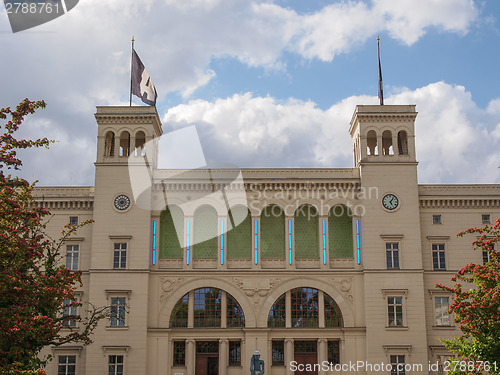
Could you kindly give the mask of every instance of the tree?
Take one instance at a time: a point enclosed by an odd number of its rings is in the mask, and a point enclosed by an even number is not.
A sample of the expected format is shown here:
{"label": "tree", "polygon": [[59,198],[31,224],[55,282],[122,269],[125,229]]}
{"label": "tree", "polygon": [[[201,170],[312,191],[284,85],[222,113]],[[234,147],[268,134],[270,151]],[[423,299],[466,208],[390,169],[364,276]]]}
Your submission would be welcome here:
{"label": "tree", "polygon": [[[482,265],[472,263],[467,265],[457,272],[452,281],[456,282],[454,286],[450,287],[438,284],[437,287],[452,293],[456,296],[450,307],[449,311],[455,315],[455,322],[459,324],[462,333],[460,337],[443,341],[450,350],[457,355],[458,359],[464,362],[455,368],[450,369],[449,374],[467,373],[472,374],[482,374],[484,369],[492,374],[500,374],[500,253],[495,248],[495,244],[500,241],[500,217],[494,225],[487,225],[482,228],[471,228],[458,234],[458,236],[464,236],[468,234],[479,236],[473,243],[474,249],[487,252],[489,261]],[[463,288],[462,283],[468,283],[467,288]]]}
{"label": "tree", "polygon": [[[17,156],[17,150],[42,147],[48,147],[51,142],[46,138],[34,140],[15,139],[14,135],[28,114],[33,114],[38,108],[45,108],[46,104],[42,101],[33,102],[26,99],[13,111],[9,108],[0,108],[0,119],[5,120],[10,117],[4,126],[4,132],[0,137],[0,374],[45,374],[40,368],[51,358],[39,359],[38,355],[43,347],[47,345],[58,346],[68,342],[91,343],[90,335],[99,320],[110,314],[108,308],[95,308],[91,306],[86,318],[64,315],[64,309],[83,305],[75,299],[75,289],[81,285],[81,273],[71,271],[60,263],[62,242],[71,237],[80,227],[90,222],[84,222],[79,225],[66,225],[59,240],[48,238],[44,233],[49,212],[36,203],[32,195],[34,185],[21,178],[6,174],[8,170],[19,170],[23,163]],[[72,318],[80,322],[80,330],[62,330]]]}

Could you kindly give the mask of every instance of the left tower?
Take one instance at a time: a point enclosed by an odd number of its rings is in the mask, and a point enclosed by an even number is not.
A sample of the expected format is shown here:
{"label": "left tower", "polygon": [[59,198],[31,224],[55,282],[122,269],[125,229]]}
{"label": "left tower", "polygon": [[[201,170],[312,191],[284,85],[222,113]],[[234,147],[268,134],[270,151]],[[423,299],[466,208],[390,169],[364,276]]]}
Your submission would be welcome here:
{"label": "left tower", "polygon": [[[111,306],[111,318],[103,324],[99,324],[94,336],[95,343],[88,347],[86,368],[88,373],[104,373],[110,366],[126,368],[126,373],[133,374],[146,373],[146,354],[149,274],[151,261],[150,256],[152,223],[150,210],[138,207],[135,202],[130,180],[130,176],[134,169],[144,167],[145,160],[153,171],[157,163],[157,151],[153,141],[161,136],[162,132],[160,119],[155,107],[121,107],[98,107],[95,116],[98,126],[97,157],[95,167],[94,221],[91,244],[89,299],[99,306]],[[143,195],[140,199],[149,199]]]}

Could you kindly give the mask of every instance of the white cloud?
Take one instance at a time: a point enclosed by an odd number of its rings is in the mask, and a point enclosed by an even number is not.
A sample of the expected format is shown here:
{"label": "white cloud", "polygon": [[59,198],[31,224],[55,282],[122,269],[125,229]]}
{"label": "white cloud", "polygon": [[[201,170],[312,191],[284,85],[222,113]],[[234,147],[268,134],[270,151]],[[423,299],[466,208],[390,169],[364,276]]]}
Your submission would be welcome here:
{"label": "white cloud", "polygon": [[384,18],[383,25],[393,38],[398,39],[409,45],[415,43],[421,36],[425,34],[427,28],[432,27],[455,33],[465,34],[478,16],[478,11],[473,0],[373,0],[374,4],[373,12]]}
{"label": "white cloud", "polygon": [[[290,99],[282,103],[270,97],[254,97],[250,92],[211,102],[202,100],[193,101],[170,109],[163,115],[164,128],[175,129],[191,124],[196,124],[208,160],[233,163],[241,167],[326,167],[339,168],[352,167],[352,144],[348,133],[349,123],[356,104],[376,104],[377,97],[348,97],[325,111],[318,108],[314,103]],[[494,136],[499,132],[495,126],[500,120],[500,113],[490,114],[478,108],[464,87],[439,82],[414,90],[405,90],[386,99],[386,104],[416,104],[419,112],[416,123],[417,157],[419,161],[419,182],[424,183],[485,183],[500,182],[497,168],[500,163],[500,140]]]}
{"label": "white cloud", "polygon": [[[304,14],[279,6],[271,0],[188,0],[109,0],[105,1],[87,0],[81,2],[68,14],[33,30],[11,35],[5,12],[0,17],[4,33],[2,44],[4,52],[0,65],[4,73],[0,93],[1,106],[14,105],[26,97],[47,100],[48,108],[35,116],[28,131],[35,133],[38,119],[49,122],[55,136],[62,141],[45,156],[31,158],[24,164],[28,176],[43,170],[42,182],[46,184],[93,183],[92,163],[95,159],[96,124],[92,115],[96,105],[127,105],[129,96],[130,38],[135,35],[137,49],[160,94],[160,109],[167,92],[177,91],[186,98],[215,78],[218,72],[211,70],[210,63],[215,58],[231,58],[253,67],[282,70],[286,65],[286,53],[295,53],[307,59],[329,60],[372,37],[377,31],[389,30],[394,37],[410,45],[431,27],[461,33],[466,31],[477,16],[476,8],[470,0],[413,0],[399,1],[392,7],[384,0],[336,2],[316,11]],[[352,160],[347,129],[354,105],[363,100],[374,102],[374,98],[350,97],[323,112],[311,102],[292,99],[282,102],[270,97],[260,98],[247,94],[211,102],[192,102],[186,105],[195,121],[201,120],[210,144],[227,139],[232,141],[228,149],[213,149],[214,159],[233,153],[242,166],[276,165],[285,166],[349,166]],[[44,173],[50,158],[66,163],[56,171]],[[498,114],[499,105],[492,102],[487,113],[480,113],[487,121]],[[252,158],[247,161],[243,145],[253,150]],[[468,132],[457,134],[458,141],[471,139]],[[222,134],[209,124],[224,123]],[[476,105],[463,97],[460,105]],[[458,118],[464,114],[457,108],[453,114]],[[170,116],[182,107],[176,107],[169,112]],[[235,133],[233,122],[238,124],[239,132]],[[176,117],[188,116],[183,112],[177,112]],[[281,160],[279,155],[293,155]],[[68,180],[70,173],[79,176]],[[302,149],[300,153],[292,154],[298,148]],[[46,155],[43,150],[35,155]]]}

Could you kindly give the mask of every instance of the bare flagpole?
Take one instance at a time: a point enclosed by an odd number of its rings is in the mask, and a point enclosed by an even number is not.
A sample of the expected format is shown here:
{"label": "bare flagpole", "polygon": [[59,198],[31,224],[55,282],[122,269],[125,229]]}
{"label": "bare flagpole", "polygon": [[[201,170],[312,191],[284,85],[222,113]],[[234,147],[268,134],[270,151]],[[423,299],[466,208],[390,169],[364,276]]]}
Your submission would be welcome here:
{"label": "bare flagpole", "polygon": [[131,70],[130,87],[130,107],[132,104],[132,83],[133,65],[133,58],[134,44],[135,40],[133,35],[132,40],[132,46],[131,63]]}
{"label": "bare flagpole", "polygon": [[378,59],[379,79],[379,89],[378,93],[380,104],[381,105],[385,104],[384,103],[383,96],[383,86],[382,75],[380,57],[380,49],[379,45],[380,39],[381,38],[377,37],[377,41]]}

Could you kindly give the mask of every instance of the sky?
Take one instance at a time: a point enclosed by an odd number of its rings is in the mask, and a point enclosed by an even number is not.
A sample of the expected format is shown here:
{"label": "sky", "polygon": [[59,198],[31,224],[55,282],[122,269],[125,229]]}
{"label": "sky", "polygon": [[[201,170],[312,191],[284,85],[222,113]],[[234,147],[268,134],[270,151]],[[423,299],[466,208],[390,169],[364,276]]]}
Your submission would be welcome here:
{"label": "sky", "polygon": [[[0,3],[0,37],[1,47],[0,107],[14,106],[25,98],[46,101],[48,107],[27,118],[19,137],[39,138],[45,136],[56,141],[50,148],[22,152],[23,168],[19,175],[31,181],[38,180],[38,186],[86,186],[94,184],[94,164],[96,157],[97,126],[94,116],[97,106],[129,105],[131,38],[135,36],[135,48],[158,90],[157,108],[165,133],[195,125],[208,163],[231,163],[243,168],[353,168],[352,143],[347,129],[356,104],[378,104],[377,35],[380,39],[385,104],[415,104],[418,115],[415,125],[419,183],[426,184],[500,183],[500,1],[496,0],[190,0],[80,0],[77,6],[65,15],[38,27],[12,34],[4,6]],[[145,105],[135,97],[132,105]]]}

